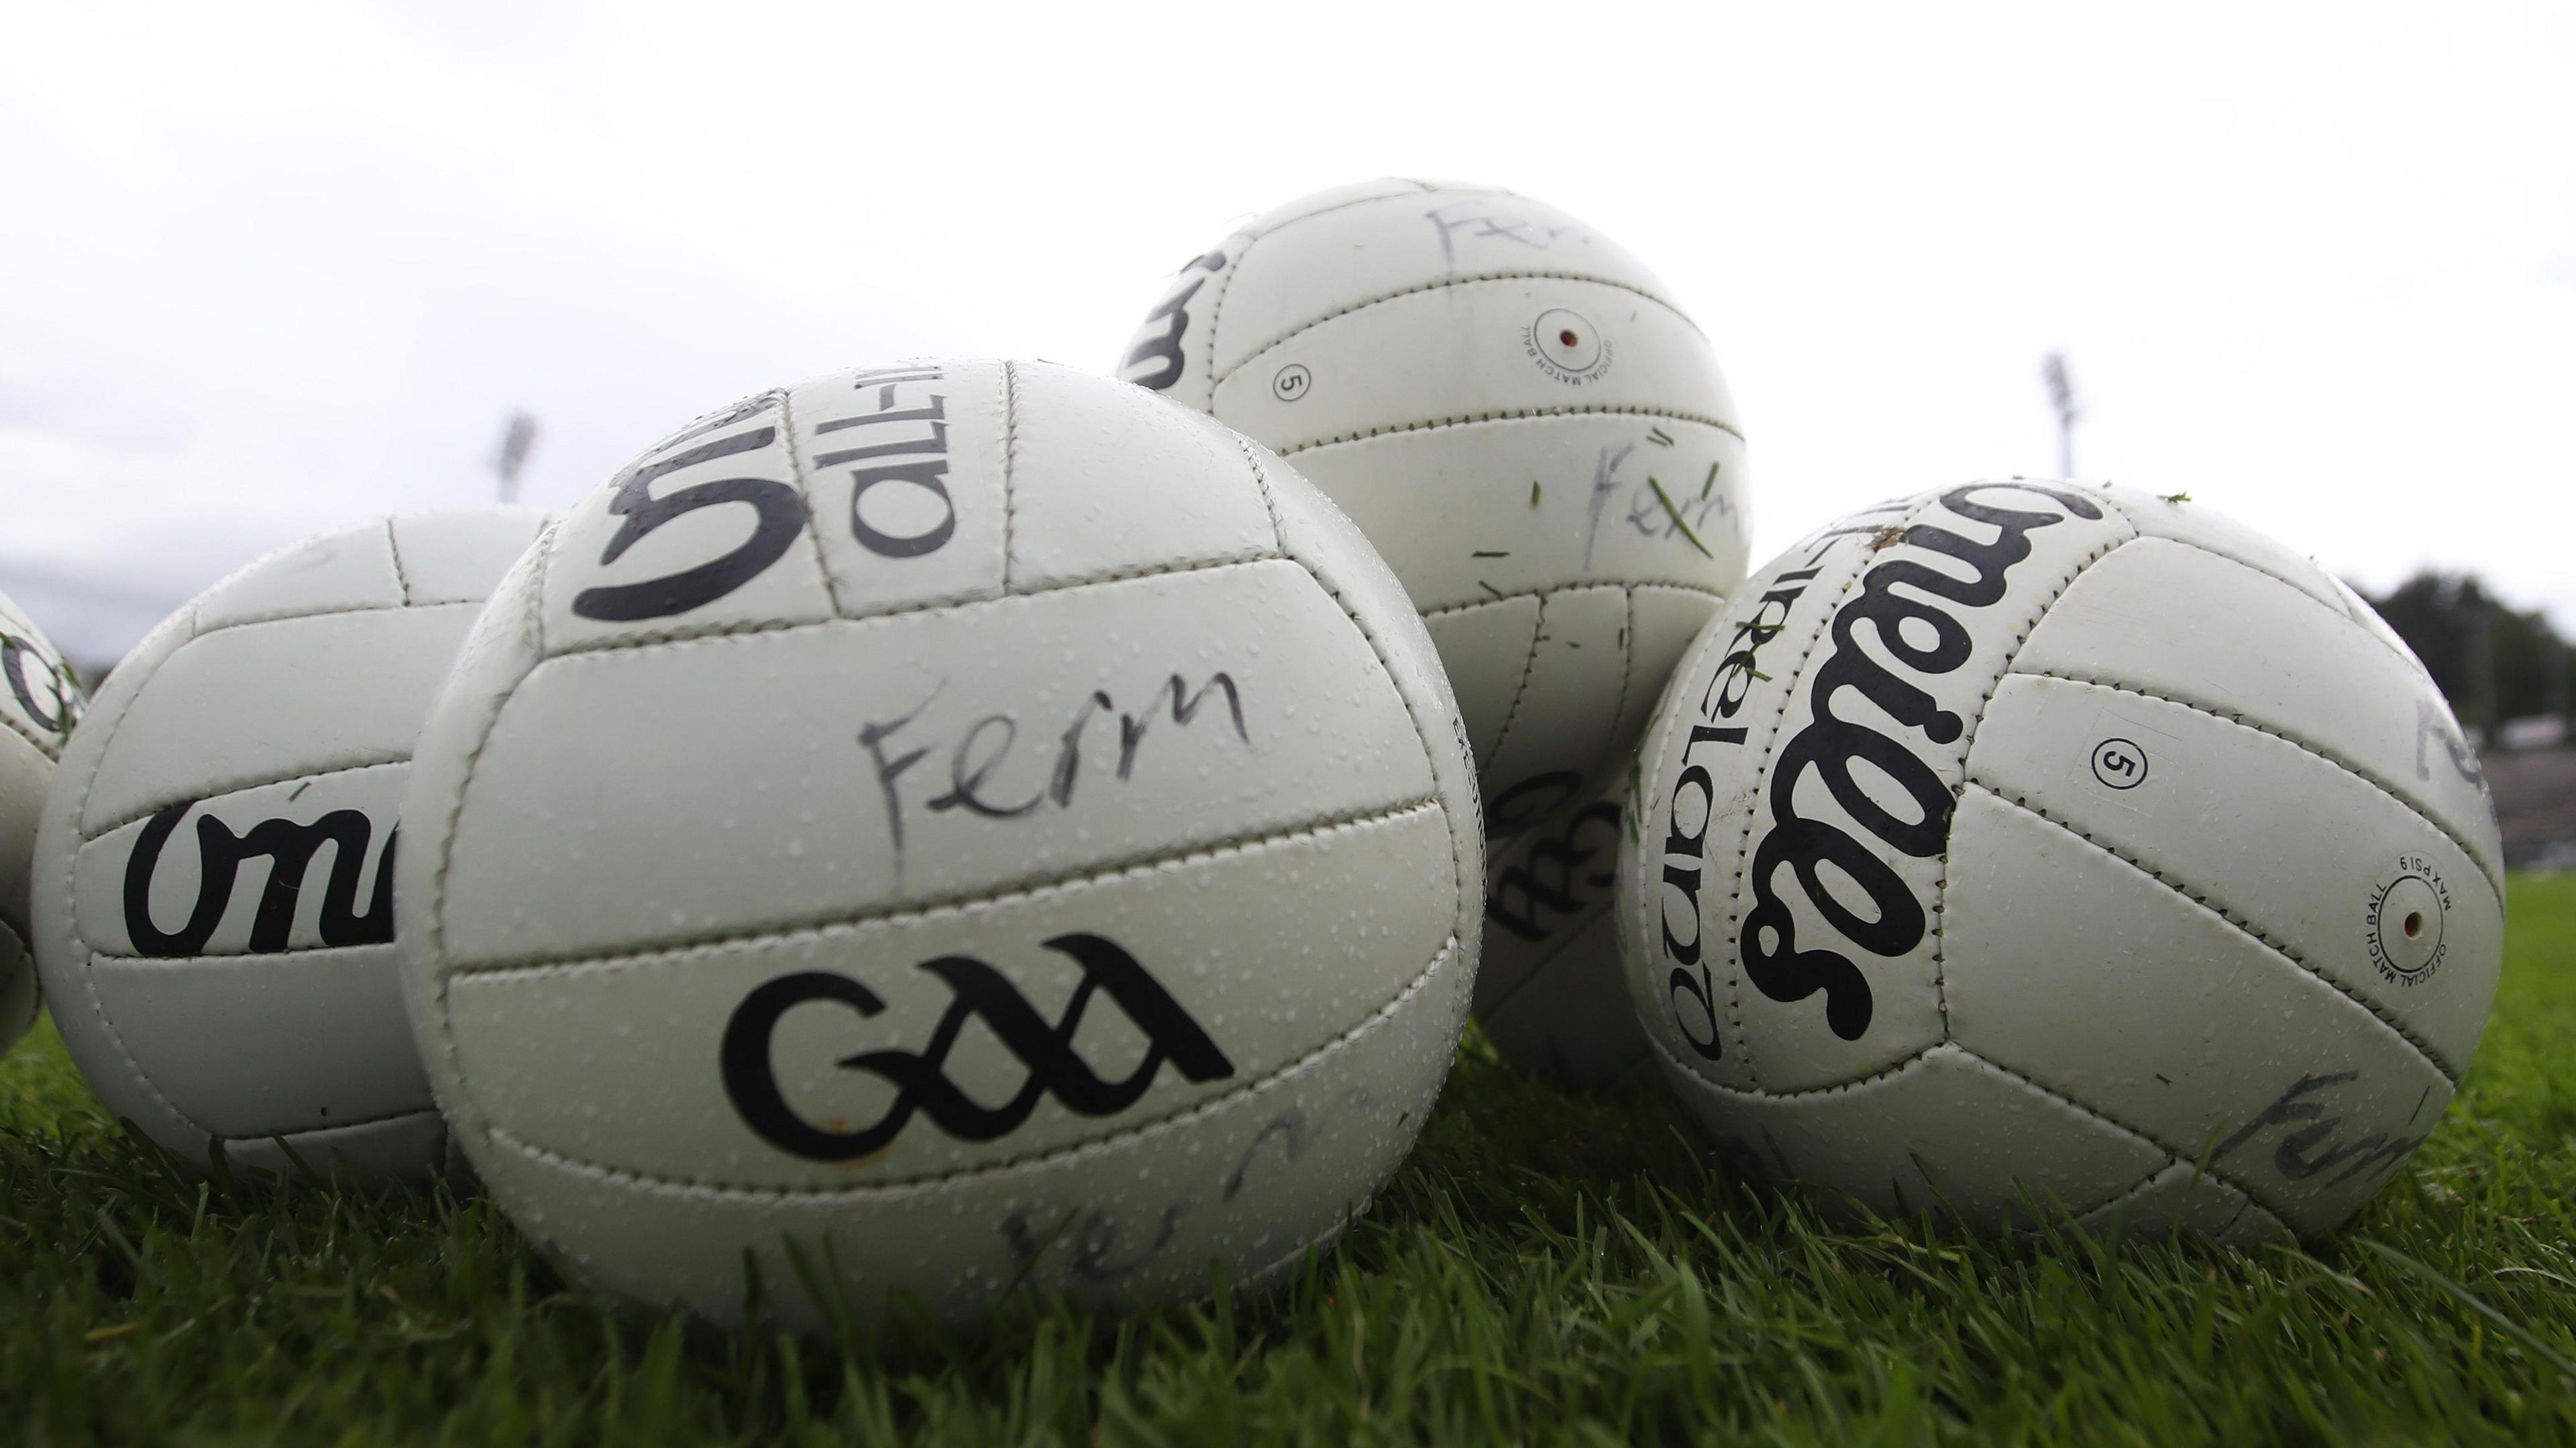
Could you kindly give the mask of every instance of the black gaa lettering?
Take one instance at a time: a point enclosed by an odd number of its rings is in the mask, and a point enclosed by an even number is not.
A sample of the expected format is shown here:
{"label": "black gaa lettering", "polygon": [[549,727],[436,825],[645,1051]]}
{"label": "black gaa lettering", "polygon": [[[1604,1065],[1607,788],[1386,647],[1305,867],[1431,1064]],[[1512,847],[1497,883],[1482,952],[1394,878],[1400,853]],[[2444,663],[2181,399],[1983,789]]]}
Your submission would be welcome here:
{"label": "black gaa lettering", "polygon": [[[875,1074],[894,1088],[895,1098],[874,1122],[861,1127],[808,1121],[787,1102],[775,1075],[770,1042],[782,1018],[799,1004],[828,1000],[872,1018],[886,1009],[882,998],[860,982],[829,971],[800,972],[768,981],[747,995],[729,1019],[718,1054],[722,1081],[736,1112],[756,1134],[787,1152],[817,1161],[848,1161],[885,1150],[918,1113],[952,1136],[981,1143],[1016,1131],[1049,1095],[1081,1116],[1102,1117],[1124,1110],[1143,1096],[1166,1061],[1190,1082],[1203,1083],[1233,1076],[1235,1067],[1183,1007],[1122,947],[1098,935],[1071,932],[1042,942],[1083,971],[1060,1020],[1048,1022],[1002,972],[971,956],[941,956],[918,964],[948,986],[953,998],[920,1051],[872,1050],[841,1059],[838,1067]],[[997,1107],[979,1103],[944,1075],[944,1062],[968,1024],[979,1021],[1029,1069],[1018,1093]],[[1093,998],[1104,993],[1145,1037],[1149,1046],[1132,1072],[1104,1081],[1071,1047]]]}

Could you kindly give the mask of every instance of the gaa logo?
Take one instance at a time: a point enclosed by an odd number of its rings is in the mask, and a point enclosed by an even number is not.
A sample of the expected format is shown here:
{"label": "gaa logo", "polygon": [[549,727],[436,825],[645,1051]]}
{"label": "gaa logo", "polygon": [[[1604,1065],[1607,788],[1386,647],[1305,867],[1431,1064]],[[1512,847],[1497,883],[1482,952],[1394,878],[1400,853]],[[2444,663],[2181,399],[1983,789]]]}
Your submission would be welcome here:
{"label": "gaa logo", "polygon": [[[728,1096],[746,1126],[780,1149],[816,1161],[850,1161],[883,1151],[919,1113],[953,1137],[976,1142],[993,1141],[1021,1127],[1047,1095],[1081,1116],[1102,1117],[1124,1110],[1143,1096],[1166,1061],[1195,1084],[1228,1078],[1235,1067],[1195,1021],[1126,950],[1101,936],[1075,932],[1045,940],[1044,946],[1071,959],[1083,972],[1060,1020],[1048,1022],[1006,976],[986,962],[954,954],[923,961],[917,967],[946,983],[953,997],[920,1051],[890,1049],[861,1052],[836,1062],[840,1068],[874,1074],[896,1089],[894,1099],[873,1123],[855,1128],[807,1121],[784,1099],[772,1062],[771,1039],[786,1013],[808,1002],[833,1002],[871,1018],[886,1009],[882,999],[862,983],[834,972],[807,971],[776,978],[754,989],[732,1013],[720,1046],[720,1071]],[[942,1069],[967,1025],[979,1021],[1029,1069],[1022,1087],[1001,1106],[986,1106],[963,1091]],[[1092,1001],[1103,992],[1147,1039],[1147,1051],[1132,1071],[1118,1080],[1102,1080],[1070,1046]]]}

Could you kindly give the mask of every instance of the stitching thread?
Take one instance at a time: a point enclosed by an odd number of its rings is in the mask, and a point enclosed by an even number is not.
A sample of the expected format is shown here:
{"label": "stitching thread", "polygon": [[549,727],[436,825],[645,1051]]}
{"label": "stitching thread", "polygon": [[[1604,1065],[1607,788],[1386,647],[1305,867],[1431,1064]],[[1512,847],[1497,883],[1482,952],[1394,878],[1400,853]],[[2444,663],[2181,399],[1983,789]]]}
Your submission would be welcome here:
{"label": "stitching thread", "polygon": [[283,1138],[291,1145],[301,1145],[303,1139],[335,1132],[357,1129],[416,1118],[438,1119],[438,1108],[434,1104],[411,1107],[376,1116],[290,1130],[249,1135],[239,1134],[211,1136],[211,1139],[247,1147],[267,1145],[272,1138]]}
{"label": "stitching thread", "polygon": [[2386,1013],[2382,1007],[2326,974],[2287,943],[2273,939],[2249,920],[2212,901],[2141,860],[2035,805],[2024,797],[2006,793],[1988,782],[1972,777],[1965,782],[1993,798],[2024,811],[2081,840],[2198,905],[2243,934],[2306,971],[2364,1009],[2373,1018],[2403,1040],[2455,1090],[2459,1084],[2458,1073],[2445,1065],[2428,1043],[2417,1037],[2403,1022]]}
{"label": "stitching thread", "polygon": [[840,590],[824,548],[821,529],[814,508],[816,498],[797,439],[792,409],[792,389],[780,389],[777,393],[780,432],[792,486],[802,501],[804,516],[799,530],[809,543],[825,597],[837,617],[845,612]]}
{"label": "stitching thread", "polygon": [[401,606],[410,607],[414,603],[412,587],[402,563],[398,539],[393,519],[388,517],[385,524],[389,555],[397,583],[401,593]]}
{"label": "stitching thread", "polygon": [[[550,522],[535,546],[546,558],[538,567],[537,590],[522,618],[533,615],[539,626],[534,650],[520,659],[514,678],[489,692],[479,729],[462,763],[438,840],[438,855],[431,874],[428,898],[419,909],[421,947],[416,954],[434,970],[444,959],[445,890],[453,861],[453,848],[466,796],[475,778],[475,768],[497,730],[500,717],[520,686],[547,660],[542,643],[545,591],[560,523]],[[491,1129],[457,1063],[451,1004],[453,970],[436,972],[434,1029],[424,1032],[443,1060],[443,1069],[457,1085],[454,1103],[447,1103],[452,1133],[470,1131],[491,1138]]]}
{"label": "stitching thread", "polygon": [[1698,334],[1699,328],[1674,302],[1632,282],[1606,276],[1566,271],[1540,270],[1506,270],[1445,277],[1400,288],[1339,306],[1303,322],[1247,353],[1244,358],[1211,379],[1211,387],[1219,386],[1266,354],[1324,323],[1392,300],[1450,287],[1490,284],[1521,280],[1560,280],[1594,284],[1629,292],[1661,306]]}
{"label": "stitching thread", "polygon": [[1286,527],[1267,477],[1251,442],[1241,434],[1227,428],[1227,434],[1245,460],[1256,489],[1273,527],[1275,547],[1279,556],[1290,556],[1291,551],[1287,540]]}
{"label": "stitching thread", "polygon": [[1499,596],[1482,598],[1461,604],[1446,605],[1420,611],[1420,617],[1427,619],[1495,607],[1521,597],[1539,597],[1549,594],[1587,588],[1620,588],[1632,595],[1638,590],[1651,589],[1684,593],[1725,603],[1729,596],[1725,591],[1694,583],[1662,580],[1643,582],[1617,583],[1590,577],[1582,577],[1566,581],[1500,591]]}
{"label": "stitching thread", "polygon": [[757,1203],[796,1200],[858,1200],[925,1195],[982,1178],[1081,1160],[1185,1128],[1249,1098],[1279,1089],[1326,1057],[1338,1053],[1389,1020],[1431,983],[1458,950],[1459,937],[1453,933],[1397,995],[1352,1027],[1266,1075],[1169,1116],[1118,1131],[1015,1156],[899,1181],[852,1186],[764,1187],[725,1184],[696,1179],[655,1176],[574,1157],[536,1144],[498,1127],[486,1127],[486,1137],[528,1159],[610,1185],[635,1188],[656,1195]]}
{"label": "stitching thread", "polygon": [[832,918],[761,926],[657,944],[639,949],[450,964],[449,978],[502,977],[521,978],[610,972],[667,959],[679,959],[743,946],[831,938],[867,928],[967,914],[1167,870],[1255,852],[1302,840],[1392,824],[1440,806],[1436,798],[1425,798],[1358,815],[1206,844],[1178,854],[1157,854],[1064,875],[930,901]]}
{"label": "stitching thread", "polygon": [[1003,424],[1001,479],[1004,509],[1002,538],[1001,589],[1006,595],[1012,591],[1010,579],[1016,508],[1014,481],[1017,418],[1015,373],[1011,362],[1005,359],[1000,363]]}
{"label": "stitching thread", "polygon": [[543,662],[628,651],[640,652],[745,635],[783,633],[986,606],[1013,606],[1023,600],[1063,590],[1163,576],[1219,571],[1277,560],[1277,553],[1255,550],[1215,556],[1192,561],[1115,570],[1023,588],[1009,594],[953,594],[908,601],[898,606],[848,615],[793,619],[742,619],[684,628],[654,629],[574,641],[544,655]]}
{"label": "stitching thread", "polygon": [[459,600],[449,602],[418,604],[393,604],[359,603],[287,610],[237,618],[209,626],[194,627],[183,645],[235,630],[307,619],[380,612],[422,612],[440,609],[459,609],[480,610],[480,600]]}
{"label": "stitching thread", "polygon": [[1624,621],[1619,637],[1622,668],[1622,675],[1612,715],[1613,729],[1625,733],[1620,727],[1624,720],[1630,692],[1634,681],[1637,628],[1636,593],[1635,589],[1623,589]]}
{"label": "stitching thread", "polygon": [[[205,795],[186,797],[185,803],[204,804],[233,795],[296,781],[315,781],[340,775],[408,765],[409,754],[394,754],[381,758],[369,758],[357,763],[272,777],[253,777],[241,782],[221,782]],[[74,830],[83,845],[93,843],[129,825],[152,816],[182,800],[172,798],[120,817],[92,832],[83,831],[75,817]]]}
{"label": "stitching thread", "polygon": [[[142,1069],[103,1006],[89,952],[82,939],[76,906],[75,879],[78,850],[64,853],[61,882],[64,931],[83,991],[97,1022],[125,1070],[182,1128],[204,1137],[213,1134],[176,1106]],[[98,721],[96,757],[86,760],[78,792],[71,803],[69,817],[76,836],[96,781],[97,766],[133,703],[143,692],[140,680],[118,700],[113,715]],[[153,671],[196,637],[196,606],[187,606],[181,627],[189,637],[161,656]]]}
{"label": "stitching thread", "polygon": [[[1784,740],[1784,720],[1817,649],[1843,605],[1848,602],[1868,569],[1868,558],[1863,558],[1819,613],[1817,626],[1790,667],[1777,676],[1786,679],[1752,778],[1755,799],[1765,793],[1777,753]],[[1731,885],[1723,940],[1737,939],[1740,924],[1750,835],[1754,826],[1754,812],[1740,811],[1741,825],[1730,872]],[[1744,1023],[1739,977],[1741,970],[1727,972],[1730,1027],[1756,1091],[1761,1089],[1759,1070]],[[1932,507],[1937,499],[1926,499],[1901,516],[1905,527]],[[1813,556],[1820,560],[1831,544]],[[1944,1040],[1948,1036],[1944,1017]]]}
{"label": "stitching thread", "polygon": [[2245,715],[2142,688],[2074,674],[2042,669],[2012,670],[2019,677],[2044,678],[2155,700],[2277,739],[2365,783],[2376,792],[2432,826],[2466,855],[2502,905],[2503,895],[2501,883],[2490,875],[2477,850],[2445,824],[2358,765],[2326,748],[2248,719]]}
{"label": "stitching thread", "polygon": [[[1325,578],[1312,561],[1293,549],[1284,555],[1299,565],[1340,607],[1370,647],[1383,676],[1395,692],[1415,730],[1426,768],[1432,774],[1433,802],[1438,804],[1451,837],[1452,890],[1461,930],[1475,918],[1481,899],[1483,881],[1479,877],[1471,888],[1459,858],[1467,843],[1460,835],[1459,822],[1439,797],[1438,755],[1432,732],[1421,715],[1426,705],[1415,697],[1389,660],[1382,640],[1339,588]],[[1472,756],[1462,761],[1471,793],[1475,787],[1476,766]],[[1270,494],[1267,481],[1256,460],[1255,476],[1266,497]],[[1443,710],[1433,722],[1447,725],[1451,716]],[[1482,838],[1477,839],[1480,865]],[[1437,667],[1436,655],[1431,666]]]}
{"label": "stitching thread", "polygon": [[[2004,665],[1988,683],[1973,710],[1964,718],[1959,766],[1965,784],[1967,756],[1973,749],[1985,712],[2036,628],[2075,583],[2092,565],[2136,540],[2135,524],[2123,515],[2131,530],[2127,538],[2115,537],[2078,560],[2026,617],[2019,633],[2004,653]],[[1946,988],[1946,910],[1950,853],[1945,843],[1937,864],[1930,936],[1933,942],[1932,962],[1935,976],[1936,1004],[1946,1040],[1950,1033]]]}
{"label": "stitching thread", "polygon": [[[2142,1129],[2120,1121],[2054,1087],[1993,1060],[1951,1040],[1943,1040],[1890,1067],[1853,1081],[1788,1092],[1745,1091],[1723,1085],[1701,1074],[1676,1057],[1658,1041],[1653,1047],[1691,1080],[1691,1085],[1729,1095],[1755,1098],[1766,1103],[1838,1094],[1886,1079],[1930,1060],[1936,1053],[1956,1056],[1972,1066],[1998,1074],[2108,1129],[2160,1151],[2171,1161],[2197,1160],[2197,1155],[2186,1159],[2179,1150]],[[2212,1163],[2203,1175],[2231,1187],[2253,1201],[2257,1195],[2249,1186]]]}
{"label": "stitching thread", "polygon": [[1733,425],[1709,415],[1662,408],[1575,404],[1555,407],[1514,409],[1465,414],[1416,422],[1396,424],[1307,441],[1276,449],[1284,458],[1312,449],[1366,440],[1381,436],[1495,422],[1530,420],[1570,416],[1653,417],[1705,425],[1743,440],[1743,433]]}
{"label": "stitching thread", "polygon": [[1525,696],[1529,681],[1535,670],[1535,663],[1546,624],[1548,598],[1542,594],[1538,601],[1538,614],[1533,626],[1531,640],[1525,655],[1516,688],[1492,747],[1492,755],[1498,759],[1505,744],[1510,737],[1519,706]]}
{"label": "stitching thread", "polygon": [[56,734],[41,739],[32,724],[21,720],[14,709],[0,710],[0,722],[23,738],[51,763],[59,763],[60,748],[68,734]]}

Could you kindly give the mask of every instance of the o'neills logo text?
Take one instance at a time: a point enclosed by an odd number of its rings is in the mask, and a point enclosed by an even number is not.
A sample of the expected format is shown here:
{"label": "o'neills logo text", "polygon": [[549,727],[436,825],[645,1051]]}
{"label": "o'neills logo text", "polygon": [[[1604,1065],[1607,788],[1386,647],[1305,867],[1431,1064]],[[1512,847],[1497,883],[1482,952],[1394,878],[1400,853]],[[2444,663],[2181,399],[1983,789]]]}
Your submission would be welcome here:
{"label": "o'neills logo text", "polygon": [[[1867,621],[1882,653],[1908,672],[1928,678],[1953,672],[1969,659],[1975,643],[1957,610],[1988,608],[2005,597],[2008,571],[2031,554],[2028,533],[2074,516],[2098,521],[2099,505],[2080,495],[2026,483],[1969,485],[1941,495],[1948,512],[1998,530],[1993,542],[1979,542],[1927,522],[1884,535],[1880,549],[1902,544],[1954,558],[1968,569],[1966,578],[1911,557],[1890,558],[1870,567],[1828,625],[1831,650],[1812,675],[1808,695],[1810,720],[1780,745],[1763,802],[1769,824],[1752,860],[1747,881],[1752,898],[1737,941],[1745,975],[1766,997],[1786,1004],[1823,992],[1827,1024],[1842,1040],[1860,1039],[1874,1015],[1868,978],[1842,949],[1798,946],[1796,917],[1778,885],[1784,866],[1807,901],[1844,944],[1881,957],[1900,957],[1920,944],[1928,927],[1923,905],[1878,847],[1925,859],[1944,850],[1956,799],[1937,771],[1901,738],[1833,713],[1837,692],[1852,688],[1899,725],[1938,746],[1957,743],[1965,724],[1928,692],[1857,644],[1854,632]],[[1685,768],[1670,796],[1665,883],[1680,890],[1665,894],[1663,932],[1677,1014],[1689,995],[1708,1032],[1684,1031],[1703,1056],[1716,1059],[1720,1033],[1698,931],[1699,868],[1716,791],[1705,768]],[[1756,677],[1755,653],[1785,625],[1787,610],[1819,570],[1821,546],[1804,570],[1781,574],[1738,634],[1704,701],[1703,717],[1732,717]],[[1812,770],[1869,844],[1833,820],[1802,816],[1794,803],[1799,783]],[[1855,778],[1854,764],[1868,764],[1912,800],[1913,818],[1893,814]],[[1819,872],[1829,864],[1867,898],[1876,915],[1864,918],[1830,891]],[[1994,490],[2051,498],[2063,512],[2012,509],[1972,500]],[[1745,728],[1695,725],[1687,747],[1743,743]],[[1675,904],[1685,905],[1692,938],[1683,943],[1675,933]],[[1682,795],[1695,788],[1702,799],[1685,810]],[[1693,814],[1700,823],[1686,836],[1678,825]],[[1912,640],[1903,628],[1920,621]]]}
{"label": "o'neills logo text", "polygon": [[195,819],[199,879],[186,922],[174,931],[158,928],[152,913],[152,887],[169,841],[196,802],[170,805],[155,813],[138,833],[124,871],[122,899],[126,928],[137,956],[180,959],[203,953],[227,914],[241,867],[263,857],[270,863],[250,927],[246,950],[256,954],[288,951],[306,879],[318,854],[327,846],[333,852],[322,890],[317,925],[324,948],[380,944],[393,941],[392,874],[398,829],[388,829],[376,858],[372,897],[362,908],[358,891],[374,826],[367,813],[353,808],[334,809],[308,824],[272,817],[240,835],[209,813]]}

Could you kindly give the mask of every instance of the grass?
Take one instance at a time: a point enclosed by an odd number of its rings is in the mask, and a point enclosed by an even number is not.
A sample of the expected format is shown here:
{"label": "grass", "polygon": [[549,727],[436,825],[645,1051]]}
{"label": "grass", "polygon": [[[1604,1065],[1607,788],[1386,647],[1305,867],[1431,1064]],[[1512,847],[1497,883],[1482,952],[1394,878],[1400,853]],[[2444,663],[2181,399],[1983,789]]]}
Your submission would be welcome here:
{"label": "grass", "polygon": [[863,1343],[798,1342],[633,1316],[559,1281],[487,1202],[219,1190],[180,1174],[98,1114],[47,1027],[0,1065],[0,1436],[28,1442],[707,1443],[1312,1441],[1783,1442],[2576,1441],[2576,876],[2516,879],[2503,991],[2479,1061],[2444,1127],[2351,1228],[2326,1244],[2242,1255],[2199,1244],[2067,1240],[2040,1251],[1958,1245],[1904,1222],[1846,1231],[1716,1176],[1655,1084],[1605,1099],[1568,1097],[1466,1050],[1421,1149],[1345,1246],[1278,1295],[1099,1321],[1046,1308],[968,1342],[921,1330]]}

